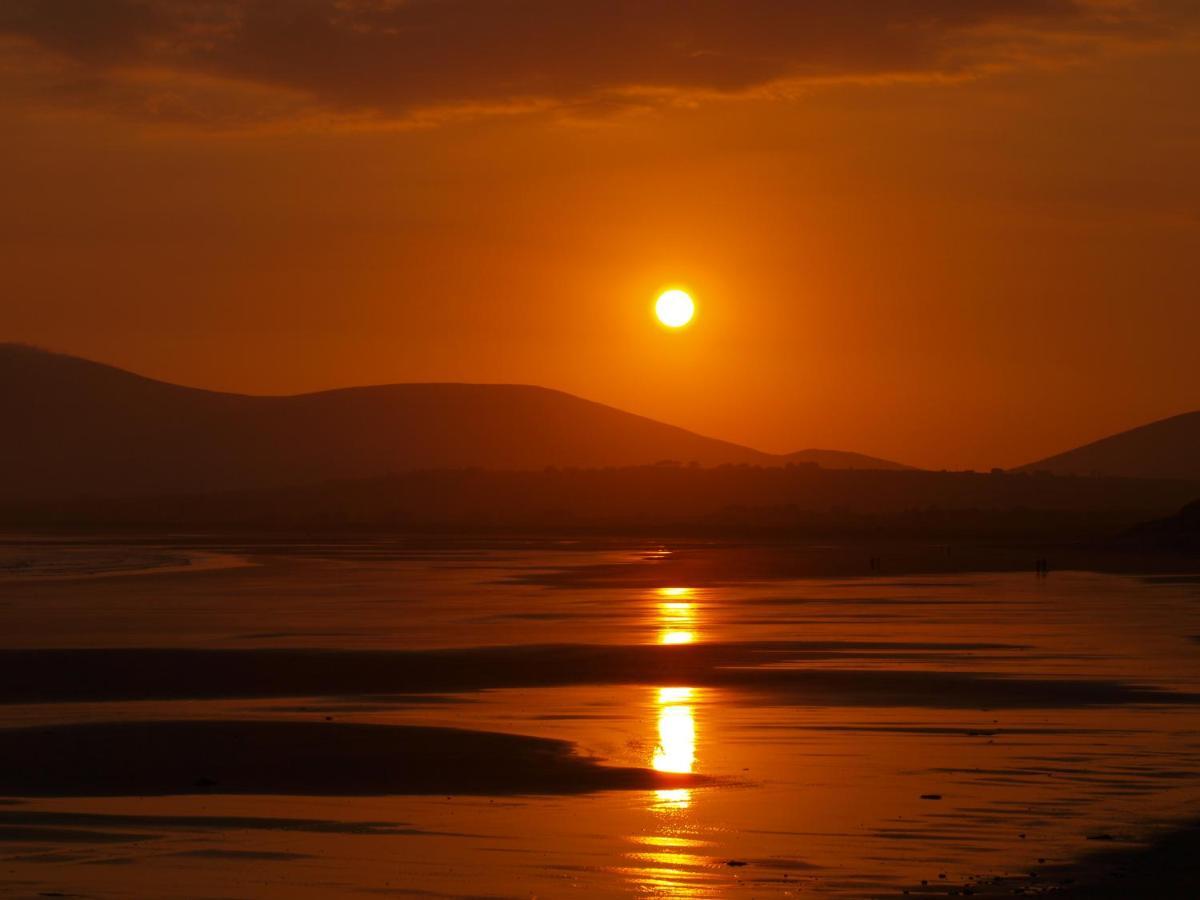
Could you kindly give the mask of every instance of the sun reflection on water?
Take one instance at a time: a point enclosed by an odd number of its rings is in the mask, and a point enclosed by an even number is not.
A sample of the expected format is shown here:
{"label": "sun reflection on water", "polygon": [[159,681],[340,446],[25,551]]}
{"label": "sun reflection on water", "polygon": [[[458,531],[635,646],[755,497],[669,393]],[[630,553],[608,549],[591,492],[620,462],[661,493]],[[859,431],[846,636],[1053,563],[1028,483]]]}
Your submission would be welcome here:
{"label": "sun reflection on water", "polygon": [[657,595],[660,599],[658,606],[659,633],[658,642],[662,644],[674,645],[695,643],[696,639],[695,627],[697,616],[697,605],[694,601],[694,590],[686,587],[658,588]]}
{"label": "sun reflection on water", "polygon": [[[654,833],[630,837],[637,849],[627,855],[633,865],[623,871],[635,882],[639,893],[660,897],[679,898],[711,896],[711,860],[702,852],[709,842],[686,836],[695,831],[689,813],[694,793],[688,788],[654,790],[646,809],[654,816]],[[697,757],[697,729],[696,704],[701,698],[699,688],[688,686],[663,686],[654,689],[651,702],[654,711],[657,734],[649,762],[653,769],[661,773],[688,774],[695,772]],[[685,587],[665,587],[655,591],[657,642],[663,645],[693,644],[699,640],[699,610],[694,589]]]}
{"label": "sun reflection on water", "polygon": [[[692,703],[695,689],[688,687],[663,687],[658,689],[656,698],[658,739],[650,762],[655,770],[670,773],[692,773],[695,763],[696,729]],[[659,644],[668,645],[692,644],[696,641],[696,625],[698,613],[694,589],[686,587],[663,587],[656,592],[658,599]],[[658,790],[655,795],[658,807],[680,810],[688,808],[691,801],[691,790],[685,789]]]}
{"label": "sun reflection on water", "polygon": [[[711,896],[711,861],[703,851],[710,843],[687,835],[695,832],[688,815],[693,800],[691,788],[655,790],[647,808],[654,816],[654,833],[631,837],[638,848],[627,855],[633,865],[626,871],[634,880],[640,893],[667,898],[691,898]],[[658,772],[682,774],[694,772],[696,764],[696,720],[694,703],[699,699],[697,688],[682,686],[665,686],[655,689],[652,702],[657,711],[657,740],[651,755],[650,765]]]}
{"label": "sun reflection on water", "polygon": [[[665,687],[658,690],[658,740],[653,753],[651,764],[656,771],[671,773],[692,773],[695,763],[696,730],[693,708],[690,702],[693,694],[693,688]],[[687,788],[658,790],[655,795],[660,804],[676,809],[685,809],[690,805],[691,793]]]}

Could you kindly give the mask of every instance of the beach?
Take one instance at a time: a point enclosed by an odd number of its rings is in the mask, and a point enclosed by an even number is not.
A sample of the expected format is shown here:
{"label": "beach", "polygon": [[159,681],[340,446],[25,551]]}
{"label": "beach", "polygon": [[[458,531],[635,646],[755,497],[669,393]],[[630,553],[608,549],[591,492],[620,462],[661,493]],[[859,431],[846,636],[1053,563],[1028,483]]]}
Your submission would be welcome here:
{"label": "beach", "polygon": [[[95,558],[133,560],[112,571],[16,578],[0,585],[0,615],[10,643],[0,653],[0,854],[14,895],[158,896],[184,878],[192,895],[303,896],[343,893],[479,896],[797,896],[861,897],[1041,894],[1069,897],[1119,896],[1122,884],[1185,891],[1195,833],[1187,826],[1200,796],[1200,742],[1192,725],[1200,695],[1200,582],[1186,574],[1000,571],[798,575],[798,565],[846,565],[875,549],[852,545],[791,548],[603,541],[419,546],[397,537],[256,542],[225,536],[107,546]],[[178,566],[194,553],[239,560],[237,566]],[[947,552],[931,545],[907,558],[935,559]]]}

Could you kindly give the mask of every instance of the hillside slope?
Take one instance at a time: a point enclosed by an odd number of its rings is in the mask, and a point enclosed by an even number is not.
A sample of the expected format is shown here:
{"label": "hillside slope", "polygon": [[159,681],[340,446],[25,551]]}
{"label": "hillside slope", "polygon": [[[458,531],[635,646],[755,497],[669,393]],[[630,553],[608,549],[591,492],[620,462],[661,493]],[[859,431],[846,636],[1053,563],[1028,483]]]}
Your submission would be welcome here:
{"label": "hillside slope", "polygon": [[1127,477],[1200,479],[1200,411],[1175,416],[1125,431],[1021,467],[1018,471],[1047,471],[1058,474],[1123,476]]}
{"label": "hillside slope", "polygon": [[290,396],[255,396],[209,391],[161,382],[103,364],[15,344],[0,344],[0,410],[10,438],[0,443],[0,499],[62,498],[80,495],[103,497],[266,488],[380,476],[421,469],[481,468],[527,470],[556,466],[585,468],[646,465],[666,461],[707,466],[726,464],[783,465],[789,462],[816,462],[826,468],[905,468],[858,454],[821,450],[778,456],[708,437],[558,391],[526,385],[427,383],[357,387]]}
{"label": "hillside slope", "polygon": [[726,463],[770,463],[774,457],[552,390],[522,385],[448,384],[405,384],[352,388],[292,396],[264,397],[213,392],[159,382],[109,366],[17,345],[0,345],[0,412],[9,435],[0,445],[0,497],[99,496],[264,487],[383,475],[412,469],[473,467],[535,469],[553,465],[589,467],[647,464],[669,459],[711,465]]}

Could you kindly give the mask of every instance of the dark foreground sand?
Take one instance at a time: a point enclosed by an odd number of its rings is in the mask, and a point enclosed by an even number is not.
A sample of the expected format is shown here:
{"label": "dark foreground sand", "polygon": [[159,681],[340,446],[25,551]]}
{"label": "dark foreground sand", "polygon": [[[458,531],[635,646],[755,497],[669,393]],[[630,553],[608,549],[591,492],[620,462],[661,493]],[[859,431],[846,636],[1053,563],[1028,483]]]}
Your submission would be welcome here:
{"label": "dark foreground sand", "polygon": [[649,769],[609,767],[576,754],[568,742],[508,734],[445,728],[280,721],[160,721],[77,724],[0,730],[0,794],[23,797],[176,795],[193,793],[323,795],[436,794],[573,794],[600,790],[674,788],[703,783],[701,776],[659,773]]}
{"label": "dark foreground sand", "polygon": [[1104,848],[1062,865],[1041,866],[1024,874],[983,879],[964,884],[955,884],[942,881],[908,888],[903,893],[911,897],[973,896],[978,897],[1050,897],[1059,900],[1192,900],[1200,896],[1200,822],[1162,833],[1146,843],[1133,846],[1109,847],[1107,834],[1096,835],[1098,845]]}

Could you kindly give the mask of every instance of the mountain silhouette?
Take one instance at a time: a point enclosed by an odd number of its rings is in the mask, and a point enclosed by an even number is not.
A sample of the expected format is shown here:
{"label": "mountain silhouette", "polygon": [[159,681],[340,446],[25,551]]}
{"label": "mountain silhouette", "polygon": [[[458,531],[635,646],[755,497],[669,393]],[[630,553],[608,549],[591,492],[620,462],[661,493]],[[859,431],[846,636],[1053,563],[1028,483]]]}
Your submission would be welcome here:
{"label": "mountain silhouette", "polygon": [[1154,478],[1175,478],[1200,480],[1200,411],[1174,416],[1131,429],[1021,467],[1016,471],[1045,471],[1066,475],[1097,475]]}
{"label": "mountain silhouette", "polygon": [[[8,440],[0,443],[0,498],[108,497],[285,486],[437,468],[541,469],[548,466],[595,467],[677,463],[782,465],[790,460],[711,438],[558,391],[525,385],[433,383],[356,387],[290,396],[250,396],[184,387],[147,378],[111,366],[17,344],[0,344],[0,414],[7,425]],[[835,453],[821,463],[836,464]]]}

